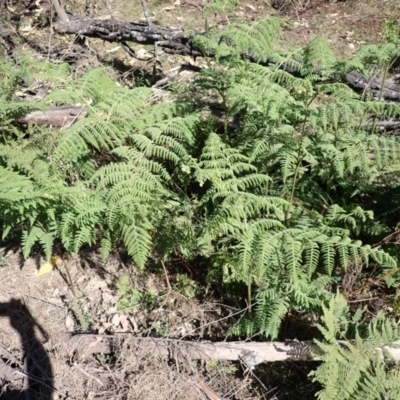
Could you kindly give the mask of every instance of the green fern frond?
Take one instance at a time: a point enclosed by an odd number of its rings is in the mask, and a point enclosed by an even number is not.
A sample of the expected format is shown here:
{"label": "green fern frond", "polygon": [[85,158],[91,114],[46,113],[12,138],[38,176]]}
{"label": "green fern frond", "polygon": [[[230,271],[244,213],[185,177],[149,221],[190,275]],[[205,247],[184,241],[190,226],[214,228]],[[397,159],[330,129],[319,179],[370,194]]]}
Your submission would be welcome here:
{"label": "green fern frond", "polygon": [[88,245],[90,246],[94,244],[96,240],[95,232],[96,232],[93,225],[90,225],[80,224],[78,228],[76,230],[73,239],[73,248],[66,248],[71,252],[78,253],[81,249],[83,245]]}
{"label": "green fern frond", "polygon": [[91,181],[96,182],[98,190],[103,190],[109,188],[106,192],[107,194],[107,198],[113,201],[119,197],[123,198],[122,193],[120,195],[115,191],[129,189],[132,194],[136,194],[139,198],[146,195],[146,193],[158,194],[160,195],[166,193],[159,176],[158,176],[147,169],[133,164],[121,163],[110,163],[97,171],[92,177]]}
{"label": "green fern frond", "polygon": [[[237,254],[237,274],[236,279],[245,283],[246,277],[251,273],[251,285],[256,285],[257,296],[276,296],[279,289],[279,297],[286,299],[287,308],[292,304],[305,309],[316,307],[324,296],[324,286],[309,285],[317,271],[325,274],[320,283],[325,286],[332,276],[334,269],[340,267],[346,270],[351,263],[357,265],[361,262],[367,266],[370,260],[378,262],[385,268],[391,269],[396,268],[396,261],[385,253],[358,242],[352,242],[349,238],[336,236],[333,229],[331,236],[322,235],[319,229],[309,229],[305,231],[297,229],[284,229],[277,224],[257,225],[247,223],[226,229],[223,234],[230,238],[232,244],[239,241],[233,248],[241,250]],[[270,319],[265,316],[260,317],[256,308],[255,314],[251,319],[251,325],[241,321],[234,332],[249,332],[250,327],[255,330],[251,334],[264,331],[267,323],[275,327],[273,331],[277,332],[281,319],[277,318],[275,314],[271,314]],[[257,325],[256,320],[264,321],[262,326]],[[231,242],[225,241],[225,246]],[[258,227],[264,227],[261,231]]]}
{"label": "green fern frond", "polygon": [[[194,44],[206,53],[214,53],[216,58],[220,62],[233,62],[237,63],[242,57],[247,58],[254,58],[259,62],[265,62],[270,54],[276,42],[277,37],[285,21],[277,18],[271,18],[266,20],[261,20],[248,24],[233,24],[229,26],[220,33],[215,33],[212,29],[204,35],[197,35],[190,37]],[[221,4],[229,5],[234,4],[229,0]]]}
{"label": "green fern frond", "polygon": [[124,90],[120,87],[106,75],[103,69],[94,69],[89,71],[80,78],[68,83],[65,87],[57,89],[52,91],[45,97],[44,102],[47,104],[55,104],[57,105],[72,104],[94,105],[111,97]]}
{"label": "green fern frond", "polygon": [[34,190],[33,182],[28,178],[16,172],[0,166],[0,201],[4,204],[8,202],[13,202],[15,203],[21,200],[24,200],[34,195],[35,191]]}
{"label": "green fern frond", "polygon": [[304,50],[303,53],[303,58],[305,74],[310,73],[316,71],[325,75],[330,74],[334,65],[336,61],[336,58],[332,50],[329,46],[325,39],[318,37],[314,38],[316,39],[311,40]]}
{"label": "green fern frond", "polygon": [[325,94],[333,97],[337,102],[342,103],[348,102],[350,100],[359,100],[359,95],[352,90],[345,84],[338,82],[333,83],[328,83],[320,84],[315,87],[315,91],[319,94]]}
{"label": "green fern frond", "polygon": [[[171,176],[165,167],[159,162],[144,157],[143,152],[133,147],[127,146],[121,146],[111,151],[111,153],[119,157],[134,166],[140,167],[149,172],[155,175],[158,175],[166,182],[170,181]],[[95,174],[92,175],[96,176]]]}
{"label": "green fern frond", "polygon": [[[319,245],[315,242],[309,241],[304,247],[304,259],[306,272],[309,279],[313,276],[319,264],[320,256],[320,250]],[[346,259],[341,261],[345,263],[344,265],[347,265]]]}
{"label": "green fern frond", "polygon": [[17,63],[22,70],[28,82],[34,82],[51,83],[57,85],[55,86],[68,84],[69,77],[71,73],[71,69],[70,65],[66,63],[62,63],[54,64],[50,62],[46,61],[34,61],[31,57],[19,56],[17,55],[16,59]]}
{"label": "green fern frond", "polygon": [[[321,352],[320,357],[323,363],[310,375],[324,387],[317,394],[318,399],[325,400],[331,400],[335,398],[348,399],[360,399],[397,398],[400,394],[399,374],[393,361],[384,347],[388,346],[397,347],[395,342],[400,336],[400,325],[379,314],[368,324],[367,339],[356,333],[355,339],[351,341],[346,338],[345,343],[340,346],[337,342],[338,337],[344,337],[350,325],[345,322],[349,320],[349,309],[342,295],[337,295],[332,298],[328,307],[323,307],[323,324],[318,326],[324,337],[326,342],[315,341]],[[352,319],[357,331],[360,319],[356,317]]]}
{"label": "green fern frond", "polygon": [[370,45],[365,45],[360,48],[357,52],[353,58],[353,62],[357,62],[361,64],[366,67],[378,67],[386,64],[397,55],[398,49],[394,43],[387,43],[379,46],[374,44]]}
{"label": "green fern frond", "polygon": [[[284,23],[283,20],[270,18],[272,19],[256,21],[250,24],[235,24],[223,30],[220,36],[220,44],[227,44],[229,47],[229,52],[250,57],[254,57],[259,62],[264,62],[267,60],[279,33]],[[224,56],[225,47],[221,47],[217,49],[216,56],[217,60]]]}
{"label": "green fern frond", "polygon": [[100,241],[100,253],[103,261],[104,260],[105,261],[111,252],[113,247],[113,243],[111,238],[109,237],[111,236],[103,236]]}
{"label": "green fern frond", "polygon": [[31,102],[11,102],[4,97],[0,97],[0,115],[1,125],[5,126],[6,121],[11,121],[17,118],[25,115],[33,111],[43,109],[43,106],[37,103]]}
{"label": "green fern frond", "polygon": [[47,232],[43,229],[37,226],[33,226],[29,231],[24,231],[22,237],[21,242],[22,246],[22,250],[24,258],[27,258],[29,255],[33,246],[34,246],[37,241],[41,244],[44,251],[47,259],[50,259],[52,252],[55,236],[54,232]]}
{"label": "green fern frond", "polygon": [[151,248],[152,240],[150,235],[148,231],[151,227],[150,223],[143,226],[143,221],[141,221],[141,226],[137,226],[135,220],[133,220],[122,226],[123,239],[129,254],[133,259],[139,268],[143,269],[145,265]]}
{"label": "green fern frond", "polygon": [[103,221],[106,210],[106,205],[96,193],[89,191],[82,187],[77,190],[64,193],[66,197],[65,202],[70,206],[64,209],[60,217],[60,221],[58,225],[58,229],[61,240],[66,249],[70,252],[78,253],[83,245],[91,245],[96,241],[97,229]]}

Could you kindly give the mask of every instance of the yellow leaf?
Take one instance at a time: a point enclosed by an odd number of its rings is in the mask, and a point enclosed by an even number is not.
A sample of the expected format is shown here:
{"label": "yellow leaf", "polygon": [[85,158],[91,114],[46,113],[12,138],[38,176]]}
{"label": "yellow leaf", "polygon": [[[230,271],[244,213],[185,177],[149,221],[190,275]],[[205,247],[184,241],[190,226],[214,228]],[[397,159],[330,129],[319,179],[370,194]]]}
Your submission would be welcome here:
{"label": "yellow leaf", "polygon": [[62,264],[62,260],[61,257],[57,256],[55,256],[50,258],[50,261],[40,266],[39,270],[37,270],[34,274],[35,276],[39,276],[50,273],[53,269],[55,266],[59,266]]}
{"label": "yellow leaf", "polygon": [[54,266],[51,262],[48,262],[40,266],[39,270],[37,270],[34,274],[35,276],[39,276],[50,273],[53,270]]}

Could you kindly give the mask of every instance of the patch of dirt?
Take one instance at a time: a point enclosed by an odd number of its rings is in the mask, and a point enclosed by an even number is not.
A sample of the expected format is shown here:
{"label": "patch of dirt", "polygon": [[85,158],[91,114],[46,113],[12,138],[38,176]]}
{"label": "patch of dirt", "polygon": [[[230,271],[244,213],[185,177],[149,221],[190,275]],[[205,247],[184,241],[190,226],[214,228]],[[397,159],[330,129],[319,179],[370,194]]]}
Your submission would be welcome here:
{"label": "patch of dirt", "polygon": [[[239,367],[229,363],[194,363],[184,358],[160,359],[155,355],[138,359],[134,351],[121,345],[113,354],[82,355],[59,341],[67,333],[101,333],[106,335],[129,334],[140,336],[159,336],[167,338],[185,338],[197,340],[225,335],[231,310],[220,305],[205,301],[201,303],[192,296],[193,292],[189,291],[187,297],[174,291],[167,293],[165,277],[155,273],[138,271],[131,265],[125,265],[115,257],[111,257],[105,262],[94,252],[83,253],[78,257],[65,259],[51,273],[38,276],[34,275],[40,265],[46,264],[39,255],[24,261],[19,251],[1,256],[0,280],[2,287],[0,297],[0,397],[10,399],[30,385],[34,400],[54,398],[65,399],[205,399],[205,394],[198,379],[221,395],[231,395],[236,399],[255,399],[248,388],[251,381],[243,381]],[[172,286],[185,294],[184,284],[194,285],[193,281],[181,274],[172,274],[169,278]],[[130,275],[128,291],[121,291],[121,277]],[[3,371],[18,372],[12,379]],[[142,294],[141,298],[131,297],[131,293]],[[23,377],[24,372],[29,373],[30,379]]]}
{"label": "patch of dirt", "polygon": [[368,44],[378,44],[382,42],[382,29],[385,21],[394,21],[400,17],[400,0],[382,0],[378,2],[374,0],[359,1],[355,0],[340,1],[312,0],[305,1],[297,0],[282,0],[287,3],[291,2],[293,6],[282,9],[282,16],[287,18],[291,23],[286,30],[285,37],[291,44],[295,43],[302,46],[317,36],[325,38],[338,57],[349,57],[363,45]]}

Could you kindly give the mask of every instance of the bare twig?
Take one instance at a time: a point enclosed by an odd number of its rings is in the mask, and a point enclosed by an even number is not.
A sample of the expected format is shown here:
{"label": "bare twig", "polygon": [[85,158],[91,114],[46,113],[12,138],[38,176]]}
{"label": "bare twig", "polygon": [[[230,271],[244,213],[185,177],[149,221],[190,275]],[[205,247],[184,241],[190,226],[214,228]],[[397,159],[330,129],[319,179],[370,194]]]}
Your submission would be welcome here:
{"label": "bare twig", "polygon": [[23,370],[25,374],[24,379],[24,390],[25,400],[31,400],[31,395],[29,385],[29,374],[28,359],[29,355],[27,353],[24,358],[24,361]]}
{"label": "bare twig", "polygon": [[371,286],[376,284],[392,275],[399,270],[396,268],[388,272],[376,279],[370,282],[355,290],[354,290],[345,296],[347,299],[354,295],[355,294]]}
{"label": "bare twig", "polygon": [[200,389],[205,393],[209,400],[224,400],[215,393],[214,393],[198,375],[196,375],[195,378],[197,384]]}
{"label": "bare twig", "polygon": [[151,24],[151,23],[148,12],[147,5],[145,0],[141,0],[141,3],[143,11],[146,21],[149,27]]}
{"label": "bare twig", "polygon": [[59,1],[60,0],[51,0],[54,8],[56,11],[59,17],[62,22],[69,22],[69,18],[63,7],[61,5]]}
{"label": "bare twig", "polygon": [[169,279],[168,274],[164,261],[161,259],[160,261],[162,265],[164,272],[165,276],[168,289],[168,292],[171,292],[172,290]]}
{"label": "bare twig", "polygon": [[[178,67],[167,76],[164,78],[156,82],[152,87],[157,88],[164,86],[169,83],[171,79],[179,74],[184,71],[189,70],[197,72],[201,71],[201,68],[190,64],[186,64],[179,67]],[[176,255],[176,250],[175,253]]]}

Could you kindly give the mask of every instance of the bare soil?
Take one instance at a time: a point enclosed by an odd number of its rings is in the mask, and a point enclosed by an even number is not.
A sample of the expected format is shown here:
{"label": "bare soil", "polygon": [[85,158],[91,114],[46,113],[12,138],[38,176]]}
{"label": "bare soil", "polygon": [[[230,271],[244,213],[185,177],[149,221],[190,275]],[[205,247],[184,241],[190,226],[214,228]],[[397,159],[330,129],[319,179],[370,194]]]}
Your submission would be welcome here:
{"label": "bare soil", "polygon": [[[224,320],[217,322],[232,313],[232,309],[205,300],[201,303],[188,292],[189,298],[173,290],[168,293],[164,277],[159,274],[138,271],[131,265],[125,265],[112,256],[104,263],[94,252],[83,253],[78,257],[67,259],[50,273],[39,276],[33,275],[46,261],[39,256],[23,261],[20,251],[2,256],[0,304],[0,358],[9,366],[24,371],[24,363],[31,362],[41,366],[41,370],[33,375],[33,383],[38,380],[36,399],[85,399],[89,398],[116,399],[206,399],[203,388],[198,382],[198,370],[203,374],[208,386],[217,392],[234,396],[238,399],[255,399],[246,389],[250,382],[242,377],[237,366],[217,362],[196,364],[184,359],[176,360],[176,366],[171,369],[170,360],[164,360],[152,355],[137,360],[135,353],[121,347],[111,354],[82,355],[74,349],[65,346],[59,340],[66,332],[77,333],[130,334],[171,338],[187,338],[199,340],[212,336],[221,339],[225,335],[227,324]],[[120,277],[128,274],[134,282],[136,290],[152,297],[138,305],[132,300],[132,305],[121,310],[117,288]],[[12,398],[17,393],[22,393],[27,383],[22,374],[9,381],[2,376],[0,363],[0,394],[6,398]],[[173,286],[185,294],[185,289],[180,286],[180,275],[172,274],[169,278]],[[51,385],[54,389],[50,397],[46,385]]]}

